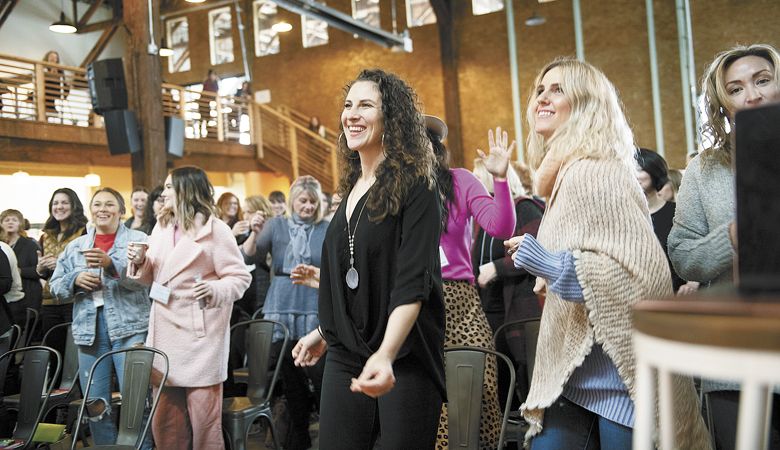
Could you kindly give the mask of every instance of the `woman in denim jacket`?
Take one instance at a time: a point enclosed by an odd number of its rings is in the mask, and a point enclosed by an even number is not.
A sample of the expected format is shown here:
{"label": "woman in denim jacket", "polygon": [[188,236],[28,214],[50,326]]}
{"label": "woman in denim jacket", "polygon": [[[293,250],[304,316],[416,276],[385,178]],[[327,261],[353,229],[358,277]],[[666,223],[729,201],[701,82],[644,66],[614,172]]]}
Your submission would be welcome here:
{"label": "woman in denim jacket", "polygon": [[[78,347],[80,382],[84,391],[90,369],[98,357],[110,351],[144,343],[148,327],[150,304],[146,287],[126,277],[127,247],[129,242],[147,241],[147,234],[129,229],[120,222],[125,210],[124,200],[118,192],[110,188],[101,188],[94,194],[90,203],[92,223],[87,233],[70,243],[59,257],[55,271],[50,282],[52,294],[60,300],[74,299],[72,330],[74,340]],[[117,431],[111,418],[110,398],[111,394],[111,365],[103,363],[94,373],[90,398],[93,402],[98,416],[91,419],[90,428],[96,445],[115,444]],[[112,357],[120,388],[123,383],[124,353]]]}

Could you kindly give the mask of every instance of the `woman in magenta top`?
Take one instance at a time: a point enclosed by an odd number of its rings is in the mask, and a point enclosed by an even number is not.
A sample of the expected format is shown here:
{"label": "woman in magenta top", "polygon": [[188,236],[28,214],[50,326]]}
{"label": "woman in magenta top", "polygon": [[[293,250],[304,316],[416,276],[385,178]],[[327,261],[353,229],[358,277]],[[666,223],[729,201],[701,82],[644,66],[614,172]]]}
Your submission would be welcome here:
{"label": "woman in magenta top", "polygon": [[[472,267],[470,251],[472,244],[473,219],[490,234],[499,238],[512,237],[516,222],[515,209],[506,178],[509,157],[515,142],[508,146],[508,134],[497,127],[495,139],[492,130],[488,133],[490,151],[488,156],[478,149],[478,154],[494,178],[495,197],[491,196],[481,182],[469,170],[458,168],[452,169],[448,167],[448,153],[441,141],[446,137],[447,127],[438,117],[426,116],[426,122],[429,136],[438,162],[437,173],[438,182],[445,207],[443,218],[445,226],[440,239],[440,254],[445,302],[445,348],[464,345],[493,349],[492,332],[482,308],[478,293],[474,285],[474,272]],[[480,448],[496,448],[500,430],[501,413],[498,406],[496,368],[495,358],[490,357],[487,365],[483,387],[483,399],[480,430]],[[447,448],[447,414],[444,408],[439,426],[437,449]]]}

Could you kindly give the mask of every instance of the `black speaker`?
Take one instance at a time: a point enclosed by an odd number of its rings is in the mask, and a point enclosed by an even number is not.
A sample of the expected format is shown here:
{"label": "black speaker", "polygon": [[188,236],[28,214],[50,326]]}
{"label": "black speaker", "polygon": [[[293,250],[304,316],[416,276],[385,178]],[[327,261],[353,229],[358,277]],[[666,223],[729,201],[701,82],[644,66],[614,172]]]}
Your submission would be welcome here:
{"label": "black speaker", "polygon": [[98,114],[102,115],[104,112],[112,110],[123,110],[128,108],[128,97],[125,82],[123,64],[121,58],[96,61],[88,65],[87,70],[87,77],[92,103],[93,110]]}
{"label": "black speaker", "polygon": [[104,121],[108,144],[111,155],[116,155],[130,153],[135,153],[141,151],[141,145],[136,118],[134,112],[127,110],[112,110],[104,112]]}
{"label": "black speaker", "polygon": [[185,128],[185,121],[178,117],[165,117],[165,138],[167,154],[176,157],[183,157]]}

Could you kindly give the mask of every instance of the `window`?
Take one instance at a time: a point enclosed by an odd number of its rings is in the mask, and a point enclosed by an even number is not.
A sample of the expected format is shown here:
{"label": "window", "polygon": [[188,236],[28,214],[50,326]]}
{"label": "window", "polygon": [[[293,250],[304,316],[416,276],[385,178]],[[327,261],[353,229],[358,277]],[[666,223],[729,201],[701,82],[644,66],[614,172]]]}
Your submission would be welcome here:
{"label": "window", "polygon": [[433,9],[430,4],[430,0],[406,0],[407,24],[409,28],[436,23],[436,17]]}
{"label": "window", "polygon": [[181,18],[171,19],[166,22],[166,35],[167,43],[174,52],[172,56],[168,57],[169,73],[184,72],[191,70],[190,61],[190,54],[188,46],[189,41],[188,22],[186,16]]}
{"label": "window", "polygon": [[234,62],[232,31],[232,14],[229,6],[209,11],[210,60],[212,65],[217,65]]}
{"label": "window", "polygon": [[301,18],[302,40],[304,49],[305,48],[313,47],[327,44],[329,41],[328,28],[327,23],[321,20],[310,17],[304,14]]}
{"label": "window", "polygon": [[380,27],[380,13],[379,0],[352,0],[352,14],[353,18],[364,22],[369,25],[376,27]]}
{"label": "window", "polygon": [[503,10],[504,8],[503,0],[472,0],[472,11],[474,15],[481,15]]}
{"label": "window", "polygon": [[255,55],[258,57],[275,54],[278,54],[280,50],[280,45],[278,33],[272,29],[272,25],[276,22],[277,10],[277,5],[271,1],[263,0],[258,0],[253,3],[254,17]]}

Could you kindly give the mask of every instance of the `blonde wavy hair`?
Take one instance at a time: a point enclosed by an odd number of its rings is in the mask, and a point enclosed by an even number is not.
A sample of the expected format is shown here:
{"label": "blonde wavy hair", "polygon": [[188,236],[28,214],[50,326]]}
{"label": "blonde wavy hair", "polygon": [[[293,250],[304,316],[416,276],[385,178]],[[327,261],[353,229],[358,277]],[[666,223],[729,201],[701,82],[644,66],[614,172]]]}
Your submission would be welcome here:
{"label": "blonde wavy hair", "polygon": [[[527,192],[522,183],[520,178],[511,163],[508,165],[506,177],[512,198],[517,199],[518,197],[527,195]],[[481,158],[475,158],[473,173],[482,183],[492,195],[494,192],[494,187],[493,176],[488,171]]]}
{"label": "blonde wavy hair", "polygon": [[321,200],[321,184],[317,179],[309,175],[304,175],[295,180],[291,186],[288,198],[288,210],[291,216],[294,212],[294,208],[293,206],[296,199],[302,195],[308,195],[316,204],[316,211],[313,219],[313,223],[319,223],[323,218],[322,210],[320,204]]}
{"label": "blonde wavy hair", "polygon": [[[623,107],[614,86],[601,71],[588,63],[569,58],[557,58],[545,66],[537,76],[527,108],[527,121],[529,125],[528,147],[529,163],[533,169],[537,169],[548,152],[562,161],[578,157],[597,159],[620,159],[633,170],[635,149],[633,134],[624,113]],[[548,140],[535,131],[535,111],[537,103],[537,89],[545,75],[554,68],[558,68],[561,73],[561,87],[571,106],[571,114],[568,120],[557,129]]]}
{"label": "blonde wavy hair", "polygon": [[201,212],[206,220],[212,215],[216,215],[217,211],[214,201],[214,189],[203,169],[193,166],[185,166],[174,169],[170,172],[173,189],[176,195],[176,203],[174,209],[164,207],[160,212],[157,219],[162,225],[167,226],[176,221],[185,231],[194,228],[196,214]]}
{"label": "blonde wavy hair", "polygon": [[756,56],[767,60],[773,67],[774,83],[780,83],[780,54],[773,46],[766,44],[754,44],[749,46],[739,45],[725,51],[718,53],[710,64],[702,78],[702,92],[704,96],[704,111],[706,115],[706,122],[702,124],[702,133],[710,136],[713,141],[713,146],[702,153],[702,162],[716,162],[726,166],[731,166],[731,144],[730,131],[733,127],[729,111],[733,109],[726,87],[725,73],[734,62],[741,58],[748,56]]}
{"label": "blonde wavy hair", "polygon": [[245,215],[250,214],[257,212],[262,212],[267,219],[273,217],[273,214],[270,202],[262,195],[256,195],[245,198],[245,206],[243,210]]}

